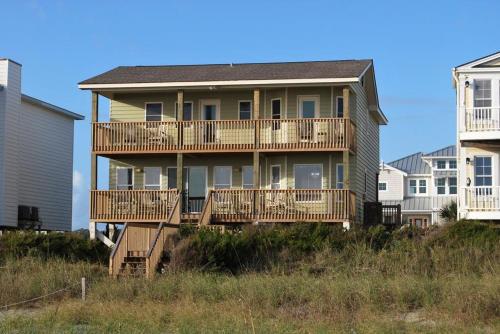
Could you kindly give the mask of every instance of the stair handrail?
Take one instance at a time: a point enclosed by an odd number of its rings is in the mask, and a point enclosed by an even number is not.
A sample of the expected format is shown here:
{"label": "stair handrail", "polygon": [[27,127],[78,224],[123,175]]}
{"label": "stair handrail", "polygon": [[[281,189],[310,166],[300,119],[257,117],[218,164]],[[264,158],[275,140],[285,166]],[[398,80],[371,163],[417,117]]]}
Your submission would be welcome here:
{"label": "stair handrail", "polygon": [[199,226],[209,225],[211,220],[212,212],[212,205],[213,199],[212,201],[213,190],[210,190],[208,194],[207,199],[204,204],[199,220]]}
{"label": "stair handrail", "polygon": [[[110,255],[109,264],[109,275],[115,277],[117,276],[122,262],[126,255],[127,247],[126,247],[128,236],[128,223],[125,223],[123,228],[114,246]],[[122,259],[118,262],[119,257]]]}
{"label": "stair handrail", "polygon": [[168,225],[173,225],[180,226],[180,198],[182,194],[178,193],[172,209],[168,216],[166,222],[160,222],[156,232],[146,256],[146,276],[150,279],[153,275],[155,266],[157,265],[160,259],[163,250],[165,245],[164,231],[164,227]]}

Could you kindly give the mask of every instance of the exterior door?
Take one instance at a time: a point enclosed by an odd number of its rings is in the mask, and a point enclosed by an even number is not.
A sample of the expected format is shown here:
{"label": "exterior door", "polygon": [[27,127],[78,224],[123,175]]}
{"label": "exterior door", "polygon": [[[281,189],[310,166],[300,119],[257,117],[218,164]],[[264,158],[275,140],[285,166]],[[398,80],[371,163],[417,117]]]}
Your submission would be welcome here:
{"label": "exterior door", "polygon": [[[304,119],[311,119],[319,117],[319,97],[315,96],[300,96],[299,99],[299,118]],[[302,141],[312,141],[314,136],[314,123],[311,121],[307,122],[303,122],[299,123],[299,139]]]}
{"label": "exterior door", "polygon": [[185,198],[185,207],[184,211],[190,213],[197,213],[201,212],[203,207],[206,195],[207,189],[207,168],[203,166],[197,167],[184,167],[184,174]]}
{"label": "exterior door", "polygon": [[[203,100],[201,103],[201,114],[202,120],[209,121],[214,121],[219,119],[220,104],[220,100]],[[216,138],[216,131],[217,131],[215,122],[205,122],[203,131],[202,129],[203,135],[203,143],[214,143]]]}

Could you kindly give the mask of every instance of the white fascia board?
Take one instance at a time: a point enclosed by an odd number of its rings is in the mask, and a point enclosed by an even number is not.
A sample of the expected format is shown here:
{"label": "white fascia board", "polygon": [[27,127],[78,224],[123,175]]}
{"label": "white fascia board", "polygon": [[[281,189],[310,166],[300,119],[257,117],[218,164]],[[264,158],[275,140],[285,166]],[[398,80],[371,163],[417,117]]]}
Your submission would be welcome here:
{"label": "white fascia board", "polygon": [[352,77],[350,78],[327,78],[305,79],[293,79],[271,80],[243,80],[221,81],[186,82],[174,82],[152,83],[136,83],[114,84],[79,84],[77,88],[84,89],[93,89],[97,90],[104,89],[156,88],[189,88],[208,87],[213,86],[217,87],[224,86],[245,86],[268,85],[278,85],[301,84],[313,84],[346,83],[352,83],[359,82],[359,77]]}
{"label": "white fascia board", "polygon": [[457,70],[460,71],[473,68],[475,66],[492,61],[493,60],[500,57],[500,52],[496,52],[496,53],[469,62],[456,67]]}
{"label": "white fascia board", "polygon": [[391,166],[387,164],[382,164],[381,162],[380,166],[380,170],[388,169],[394,171],[398,172],[404,176],[407,176],[407,173],[401,170]]}

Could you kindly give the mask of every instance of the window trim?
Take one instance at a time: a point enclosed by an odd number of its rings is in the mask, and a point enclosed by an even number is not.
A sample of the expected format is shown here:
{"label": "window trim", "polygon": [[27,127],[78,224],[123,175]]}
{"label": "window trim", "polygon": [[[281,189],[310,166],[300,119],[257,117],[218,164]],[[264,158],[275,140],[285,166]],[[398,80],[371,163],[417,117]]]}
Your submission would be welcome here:
{"label": "window trim", "polygon": [[218,189],[214,186],[216,185],[215,180],[216,182],[216,169],[219,167],[225,167],[230,169],[230,174],[229,172],[230,179],[229,188],[218,188],[221,189],[232,189],[233,185],[232,170],[232,165],[215,165],[213,168],[213,177],[212,188],[214,189]]}
{"label": "window trim", "polygon": [[160,104],[161,106],[161,115],[160,113],[161,118],[160,121],[163,121],[164,117],[164,107],[163,102],[153,102],[149,101],[144,103],[144,121],[147,122],[154,122],[152,121],[147,121],[147,105],[152,104]]}
{"label": "window trim", "polygon": [[[494,170],[495,172],[494,160],[494,156],[492,155],[474,155],[473,160],[474,158],[473,177],[474,183],[473,183],[475,187],[494,187],[495,183],[495,177]],[[491,160],[491,173],[489,176],[490,178],[491,176],[491,186],[477,186],[476,183],[476,159],[479,158],[490,158]],[[488,177],[488,176],[489,175],[480,175],[483,177]]]}
{"label": "window trim", "polygon": [[[379,192],[387,192],[388,190],[388,182],[386,181],[379,181],[378,186],[377,188]],[[385,189],[382,189],[381,191],[380,186],[381,184],[385,184]]]}
{"label": "window trim", "polygon": [[163,189],[162,180],[163,182],[162,176],[163,168],[160,166],[146,166],[144,167],[143,168],[143,174],[144,174],[143,178],[144,180],[143,185],[143,189],[146,190],[155,190],[157,189],[147,189],[147,186],[155,186],[157,185],[147,184],[146,183],[146,169],[151,168],[157,168],[160,170],[159,179],[159,185],[158,183],[159,189],[157,190],[162,190]]}
{"label": "window trim", "polygon": [[[134,190],[135,188],[135,178],[134,167],[130,166],[116,166],[115,177],[115,190],[125,190],[123,189],[118,189],[119,185],[118,178],[118,170],[121,169],[127,169],[132,171],[132,179],[131,183],[132,189],[126,189],[129,190]],[[131,185],[127,185],[125,186],[129,186]]]}
{"label": "window trim", "polygon": [[[449,169],[449,164],[448,160],[444,159],[439,159],[437,160],[436,161],[436,169],[439,170],[445,170]],[[439,162],[444,162],[444,168],[439,168]]]}
{"label": "window trim", "polygon": [[[344,183],[345,185],[344,179],[345,171],[345,167],[343,163],[336,163],[335,168],[335,189],[340,189],[344,189]],[[342,166],[343,171],[343,175],[342,180],[343,181],[339,182],[339,169],[338,171],[339,166]],[[342,187],[340,188],[338,186],[340,182],[342,185]]]}
{"label": "window trim", "polygon": [[241,104],[242,102],[246,102],[250,103],[250,118],[247,120],[252,120],[253,118],[253,101],[251,100],[238,100],[238,119],[241,120]]}
{"label": "window trim", "polygon": [[323,164],[321,163],[313,163],[309,164],[293,164],[293,171],[294,185],[294,189],[301,190],[296,188],[296,166],[320,166],[321,176],[321,180],[320,184],[322,186],[318,189],[313,189],[309,188],[307,189],[316,190],[320,190],[324,189],[323,184],[323,175],[324,177],[323,170]]}
{"label": "window trim", "polygon": [[[167,172],[166,176],[167,180],[166,185],[167,189],[177,189],[177,183],[174,188],[169,188],[169,178],[170,180],[168,170],[171,169],[177,170],[177,167],[169,166],[167,167],[165,168],[167,168]],[[177,182],[176,178],[175,181]]]}
{"label": "window trim", "polygon": [[206,105],[216,105],[216,119],[214,120],[220,120],[221,104],[221,100],[219,99],[200,99],[199,102],[199,107],[200,105],[199,112],[199,120],[206,120],[205,118],[204,111],[203,107]]}
{"label": "window trim", "polygon": [[[474,79],[473,86],[473,97],[472,95],[473,103],[473,108],[492,108],[494,99],[493,92],[493,80],[490,78],[477,78],[479,79]],[[480,81],[489,81],[490,85],[490,95],[489,99],[482,98],[476,99],[476,92],[478,91],[477,86],[477,82]],[[480,101],[484,101],[489,100],[490,102],[490,106],[488,107],[477,107],[476,104],[476,100]]]}
{"label": "window trim", "polygon": [[339,105],[339,100],[342,100],[344,103],[344,97],[342,96],[336,96],[336,100],[335,98],[336,103],[335,106],[336,112],[335,114],[337,118],[344,118],[343,111],[342,109],[342,117],[339,116],[339,107],[338,109]]}
{"label": "window trim", "polygon": [[[253,179],[253,165],[243,165],[242,167],[241,180],[242,178],[241,187],[243,189],[252,189],[254,188]],[[252,168],[252,180],[251,187],[249,188],[245,188],[244,177],[244,168],[248,168],[248,167]]]}
{"label": "window trim", "polygon": [[[184,104],[191,104],[191,119],[188,121],[193,121],[194,119],[194,102],[192,101],[184,101]],[[177,116],[178,111],[177,106],[177,101],[175,101],[174,104],[174,117],[177,122]],[[183,121],[187,121],[184,118],[183,116]]]}
{"label": "window trim", "polygon": [[[435,179],[435,183],[436,195],[439,196],[445,196],[449,195],[448,184],[448,177],[438,177],[436,178]],[[438,186],[438,180],[442,180],[440,179],[444,179],[444,184],[443,186]],[[444,189],[444,193],[443,194],[439,194],[438,189],[441,187],[445,188]]]}
{"label": "window trim", "polygon": [[[282,189],[282,183],[281,185],[282,178],[281,169],[281,165],[279,164],[275,164],[270,166],[270,188],[273,189]],[[275,183],[273,181],[273,167],[278,167],[279,173],[279,182],[277,183],[279,186],[278,188],[272,188],[273,184],[277,184]]]}
{"label": "window trim", "polygon": [[[456,176],[449,176],[445,178],[447,179],[446,180],[448,193],[449,196],[454,196],[458,195],[458,177]],[[455,180],[455,185],[453,186],[456,190],[456,191],[453,195],[450,191],[451,187],[449,181],[452,178],[456,179]]]}

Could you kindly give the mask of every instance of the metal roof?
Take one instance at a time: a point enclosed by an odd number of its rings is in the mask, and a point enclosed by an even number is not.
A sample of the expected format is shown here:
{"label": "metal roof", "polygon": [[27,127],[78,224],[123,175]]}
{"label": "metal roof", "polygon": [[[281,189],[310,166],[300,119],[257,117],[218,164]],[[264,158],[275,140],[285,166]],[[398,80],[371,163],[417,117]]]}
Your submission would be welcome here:
{"label": "metal roof", "polygon": [[266,63],[213,64],[201,65],[177,65],[155,66],[121,66],[81,82],[80,85],[97,84],[120,84],[143,83],[186,82],[256,80],[304,79],[341,78],[352,78],[361,76],[372,63],[371,59],[366,60],[348,60],[326,61],[292,62]]}
{"label": "metal roof", "polygon": [[424,155],[426,157],[456,157],[456,149],[455,145],[450,145],[450,146],[443,148],[439,149],[435,151]]}
{"label": "metal roof", "polygon": [[383,201],[381,202],[385,205],[396,205],[400,204],[402,212],[407,211],[427,211],[432,212],[432,201],[431,197],[410,197],[403,200]]}

